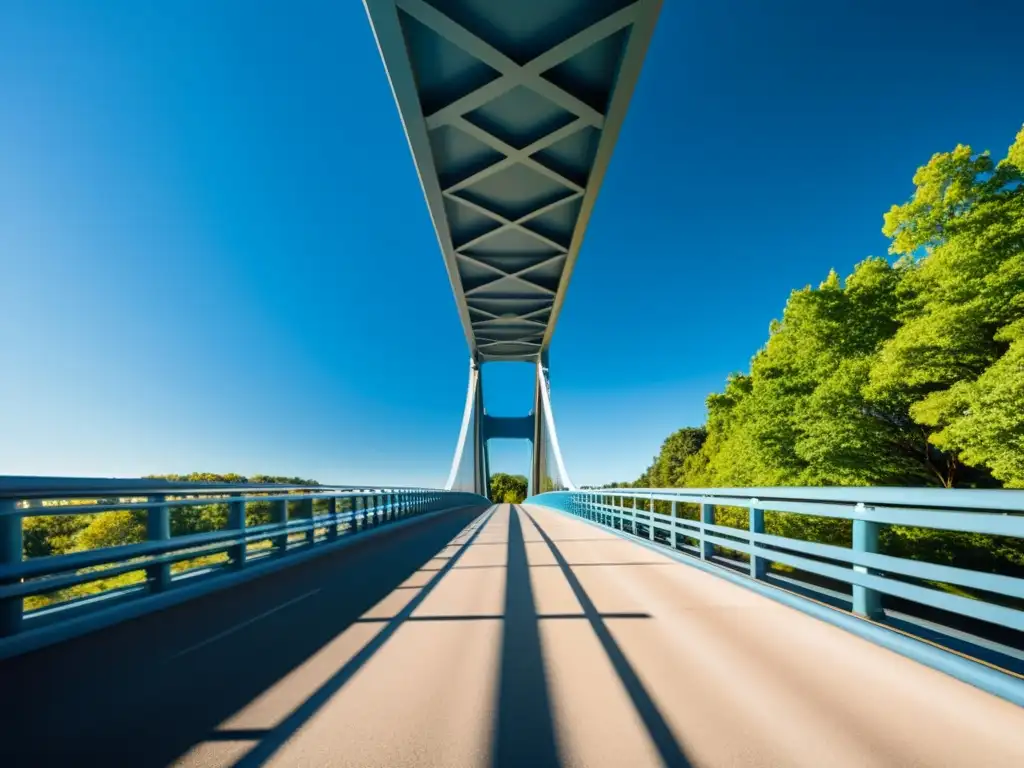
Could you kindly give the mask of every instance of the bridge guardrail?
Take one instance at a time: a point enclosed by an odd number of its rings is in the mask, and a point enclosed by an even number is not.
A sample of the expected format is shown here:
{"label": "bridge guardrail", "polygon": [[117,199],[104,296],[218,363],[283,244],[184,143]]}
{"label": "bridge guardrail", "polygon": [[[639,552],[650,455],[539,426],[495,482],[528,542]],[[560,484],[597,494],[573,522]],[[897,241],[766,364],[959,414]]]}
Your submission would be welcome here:
{"label": "bridge guardrail", "polygon": [[[853,613],[873,619],[882,617],[882,595],[889,595],[1021,632],[1024,627],[1024,578],[879,553],[879,532],[886,525],[1011,537],[1024,540],[1024,491],[1007,490],[847,488],[794,488],[634,489],[611,488],[542,493],[525,501],[559,509],[708,561],[713,559],[715,546],[745,555],[748,577],[763,581],[772,562],[850,585]],[[765,512],[804,515],[850,520],[852,531],[850,546],[844,547],[765,533]],[[746,508],[747,529],[716,524],[717,507]],[[985,594],[963,596],[927,585],[938,582],[1009,599],[995,600]],[[677,516],[683,503],[697,506],[696,520]],[[665,512],[655,511],[656,502]]]}
{"label": "bridge guardrail", "polygon": [[[149,480],[103,480],[31,478],[0,478],[0,642],[44,625],[80,615],[82,611],[111,604],[108,600],[138,597],[171,591],[201,575],[210,577],[250,569],[397,521],[445,508],[490,502],[476,494],[423,488],[249,484],[202,484]],[[99,514],[128,511],[145,519],[146,540],[57,555],[24,558],[24,519],[38,516]],[[25,599],[127,574],[144,571],[144,578],[135,584],[61,602],[58,612],[49,607],[25,611]],[[224,529],[171,536],[173,510],[225,505],[227,525]],[[270,505],[271,523],[246,526],[246,512],[251,504]],[[173,565],[224,554],[223,561],[175,571]]]}

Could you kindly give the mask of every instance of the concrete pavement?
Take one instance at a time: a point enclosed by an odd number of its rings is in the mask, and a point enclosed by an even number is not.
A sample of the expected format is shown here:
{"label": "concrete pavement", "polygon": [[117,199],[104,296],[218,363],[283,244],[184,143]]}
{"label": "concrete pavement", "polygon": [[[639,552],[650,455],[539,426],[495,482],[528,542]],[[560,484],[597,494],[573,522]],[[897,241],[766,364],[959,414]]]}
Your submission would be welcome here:
{"label": "concrete pavement", "polygon": [[270,577],[0,665],[0,762],[4,765],[70,765],[101,760],[105,765],[258,766],[808,766],[1024,766],[1024,710],[785,606],[572,518],[542,508],[501,506],[453,513]]}

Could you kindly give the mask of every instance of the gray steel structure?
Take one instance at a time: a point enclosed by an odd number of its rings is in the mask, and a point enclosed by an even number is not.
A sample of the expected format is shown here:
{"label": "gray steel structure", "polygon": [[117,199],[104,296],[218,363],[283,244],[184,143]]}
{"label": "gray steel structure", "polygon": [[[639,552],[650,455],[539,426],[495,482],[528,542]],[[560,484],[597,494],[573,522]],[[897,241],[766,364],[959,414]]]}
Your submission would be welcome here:
{"label": "gray steel structure", "polygon": [[[547,352],[588,223],[651,38],[661,4],[658,0],[364,0],[415,162],[470,349],[472,368],[491,361],[536,362],[539,367],[534,424],[533,491],[541,490],[545,435],[555,444],[552,420],[541,418],[542,389],[546,387]],[[504,425],[483,415],[478,374],[472,372],[466,413],[481,409],[473,430],[463,429],[452,472],[454,479],[467,433],[473,439],[476,473],[472,490],[486,492],[486,442],[490,428],[504,430]]]}

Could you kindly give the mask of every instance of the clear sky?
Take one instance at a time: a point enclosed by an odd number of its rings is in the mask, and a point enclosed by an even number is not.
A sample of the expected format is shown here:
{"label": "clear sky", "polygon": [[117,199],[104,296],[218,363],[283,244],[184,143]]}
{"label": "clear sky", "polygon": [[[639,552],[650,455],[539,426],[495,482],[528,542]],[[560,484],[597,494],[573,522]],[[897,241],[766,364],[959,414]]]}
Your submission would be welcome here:
{"label": "clear sky", "polygon": [[[325,481],[438,485],[444,481],[458,432],[466,382],[467,348],[406,141],[361,3],[350,0],[294,0],[288,3],[5,0],[0,4],[0,474],[119,476],[198,470],[298,474]],[[750,361],[791,291],[887,248],[880,231],[883,210],[909,196],[914,168],[961,141],[1002,154],[1024,119],[1020,40],[1024,7],[1011,1],[683,2],[667,0],[568,293],[551,353],[553,402],[568,468],[577,484],[635,478],[671,430],[703,421],[705,395]],[[484,372],[489,412],[516,416],[532,406],[532,369],[493,363]],[[526,472],[527,446],[495,444],[493,469]]]}

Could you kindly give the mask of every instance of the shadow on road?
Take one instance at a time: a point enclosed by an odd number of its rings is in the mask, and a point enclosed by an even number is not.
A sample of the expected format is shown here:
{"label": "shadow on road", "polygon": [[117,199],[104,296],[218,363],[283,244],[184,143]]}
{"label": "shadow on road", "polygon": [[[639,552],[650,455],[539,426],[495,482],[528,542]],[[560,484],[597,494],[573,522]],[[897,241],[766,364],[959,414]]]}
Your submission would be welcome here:
{"label": "shadow on road", "polygon": [[691,764],[681,746],[676,739],[657,705],[650,696],[633,667],[608,629],[605,618],[600,613],[555,543],[547,533],[528,512],[522,510],[549,548],[580,605],[611,664],[622,683],[661,757],[664,764],[673,768],[688,768]]}
{"label": "shadow on road", "polygon": [[446,559],[444,565],[435,571],[431,579],[404,608],[386,623],[379,633],[287,717],[267,734],[244,756],[234,764],[239,768],[252,768],[262,765],[271,757],[343,687],[380,649],[411,616],[475,540],[493,513],[494,509],[474,522],[470,534],[453,555]]}
{"label": "shadow on road", "polygon": [[[296,669],[442,551],[483,509],[479,507],[459,510],[362,541],[354,541],[350,547],[222,591],[85,636],[0,663],[0,763],[3,767],[97,764],[143,768],[165,767],[198,743],[218,740],[259,739],[253,758],[264,753],[263,745],[277,745],[317,708],[328,691],[322,691],[276,729],[218,732],[216,727]],[[220,629],[242,624],[314,585],[349,585],[327,610],[300,601],[285,621],[265,621],[253,625],[253,632],[228,636],[171,664],[171,658],[198,638],[215,636]],[[339,687],[354,669],[342,669],[328,685]],[[365,650],[357,657],[365,661],[373,650]]]}
{"label": "shadow on road", "polygon": [[503,768],[518,766],[535,766],[542,768],[559,765],[547,680],[542,652],[539,623],[529,570],[525,543],[518,515],[513,506],[509,515],[507,568],[499,684],[492,760],[494,765]]}
{"label": "shadow on road", "polygon": [[[58,646],[0,664],[0,762],[6,767],[96,763],[145,767],[166,766],[203,742],[250,742],[249,750],[226,759],[241,768],[263,766],[353,678],[407,622],[502,622],[496,700],[480,704],[494,708],[490,763],[498,768],[559,766],[561,757],[540,628],[541,620],[588,622],[665,765],[684,768],[690,764],[658,708],[607,627],[609,619],[651,619],[647,613],[599,613],[555,541],[525,509],[509,508],[506,541],[476,541],[495,510],[465,509],[364,542],[355,542],[348,550]],[[220,727],[353,625],[368,623],[382,625],[379,631],[345,663],[332,671],[293,709],[271,728]],[[504,604],[500,614],[412,616],[472,546],[507,546],[507,564],[481,567],[506,569]],[[530,568],[559,567],[583,612],[539,614]],[[364,615],[397,589],[416,572],[430,577],[394,616],[378,618]],[[556,561],[530,566],[523,526],[529,520]],[[246,626],[289,598],[299,606],[284,619],[259,623],[248,631],[230,635],[231,626]],[[305,603],[294,596],[304,590],[321,596]]]}

